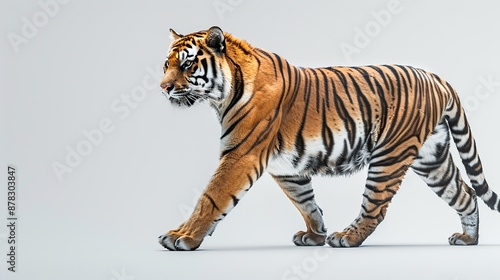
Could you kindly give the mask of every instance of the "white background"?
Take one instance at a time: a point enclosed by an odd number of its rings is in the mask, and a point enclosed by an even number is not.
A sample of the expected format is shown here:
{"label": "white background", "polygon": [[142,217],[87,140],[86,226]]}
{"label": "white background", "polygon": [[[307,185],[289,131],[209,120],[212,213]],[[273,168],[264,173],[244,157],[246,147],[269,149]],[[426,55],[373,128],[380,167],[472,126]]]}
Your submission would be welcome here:
{"label": "white background", "polygon": [[[173,28],[180,33],[190,33],[216,25],[258,47],[278,53],[297,66],[323,66],[397,63],[417,66],[434,72],[446,79],[456,88],[466,107],[488,180],[493,189],[500,192],[500,176],[497,172],[500,155],[497,138],[500,96],[500,67],[499,6],[493,1],[395,1],[396,10],[387,21],[377,22],[375,14],[388,9],[388,1],[277,1],[221,0],[199,1],[66,1],[45,11],[43,5],[51,1],[0,1],[0,186],[0,278],[6,279],[270,279],[374,278],[379,279],[497,279],[500,250],[500,215],[491,211],[481,202],[480,246],[463,248],[447,246],[447,236],[461,230],[458,216],[413,174],[409,174],[390,207],[386,219],[362,247],[357,249],[297,248],[291,242],[292,233],[304,228],[301,216],[266,174],[196,252],[167,252],[157,242],[157,236],[178,226],[186,217],[217,165],[219,128],[215,115],[208,106],[197,106],[184,110],[174,110],[160,93],[158,85],[169,44],[168,29]],[[325,222],[330,232],[341,230],[351,222],[359,211],[365,176],[364,172],[348,178],[315,178],[316,199],[325,212]],[[7,250],[6,170],[9,163],[18,168],[18,273],[7,272],[6,254]],[[54,164],[67,164],[68,151],[85,145],[84,131],[95,131],[104,120],[113,128],[59,179],[53,168]],[[346,55],[340,47],[348,45],[357,48],[357,53]],[[23,42],[16,45],[11,39],[17,35]],[[360,32],[367,34],[369,40],[362,42]],[[493,81],[488,88],[484,86],[484,80]]]}

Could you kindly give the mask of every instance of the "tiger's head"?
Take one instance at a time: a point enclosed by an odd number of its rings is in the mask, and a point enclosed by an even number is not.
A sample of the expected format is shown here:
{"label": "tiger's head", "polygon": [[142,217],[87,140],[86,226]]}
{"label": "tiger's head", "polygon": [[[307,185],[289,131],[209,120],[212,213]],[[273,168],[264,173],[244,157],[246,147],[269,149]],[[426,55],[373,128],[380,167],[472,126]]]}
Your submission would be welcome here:
{"label": "tiger's head", "polygon": [[207,100],[213,104],[220,103],[227,95],[229,90],[224,73],[227,69],[224,56],[226,46],[224,32],[218,27],[213,27],[208,30],[185,35],[181,35],[170,29],[171,36],[173,41],[169,49],[169,53],[164,65],[164,76],[161,82],[162,93],[174,104],[189,107],[199,100]]}

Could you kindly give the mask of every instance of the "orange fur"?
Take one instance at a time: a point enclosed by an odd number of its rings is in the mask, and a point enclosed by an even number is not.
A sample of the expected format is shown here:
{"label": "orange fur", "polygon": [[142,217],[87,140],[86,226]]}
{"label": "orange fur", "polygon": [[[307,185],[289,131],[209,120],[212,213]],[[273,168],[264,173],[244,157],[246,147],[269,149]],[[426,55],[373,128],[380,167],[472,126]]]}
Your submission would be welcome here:
{"label": "orange fur", "polygon": [[[443,80],[434,74],[408,66],[390,65],[356,67],[304,68],[294,67],[278,55],[253,47],[244,41],[214,27],[206,31],[197,32],[184,36],[175,34],[161,85],[169,99],[178,104],[190,106],[195,99],[207,100],[216,110],[222,127],[220,163],[190,218],[178,228],[160,237],[160,244],[171,250],[192,250],[198,247],[206,235],[212,233],[216,225],[237,203],[267,168],[301,213],[306,223],[307,231],[296,233],[293,241],[298,245],[323,245],[327,234],[310,186],[310,176],[318,174],[328,175],[349,174],[369,164],[369,174],[360,215],[345,231],[331,234],[326,241],[333,246],[359,246],[375,229],[385,216],[388,205],[411,165],[424,179],[431,179],[429,174],[439,169],[427,170],[420,167],[428,160],[427,149],[447,155],[448,150],[440,151],[440,146],[426,141],[431,134],[450,128],[454,137],[458,137],[460,129],[467,129],[467,145],[459,145],[465,156],[474,142],[456,92]],[[475,192],[457,179],[449,184],[457,184],[455,193],[462,201],[475,201]],[[500,204],[485,185],[477,182],[472,185],[481,195],[490,196],[488,205],[493,208]],[[464,235],[456,237],[453,242],[471,244],[478,241],[472,229],[466,228],[464,220]],[[477,213],[471,202],[467,206],[454,206],[461,216],[474,217]],[[482,170],[472,164],[472,160],[462,158],[470,176],[475,176],[474,168],[482,175]],[[449,138],[438,139],[447,148]],[[435,155],[436,166],[445,164]],[[454,168],[453,161],[446,166]],[[191,67],[189,57],[194,59]]]}

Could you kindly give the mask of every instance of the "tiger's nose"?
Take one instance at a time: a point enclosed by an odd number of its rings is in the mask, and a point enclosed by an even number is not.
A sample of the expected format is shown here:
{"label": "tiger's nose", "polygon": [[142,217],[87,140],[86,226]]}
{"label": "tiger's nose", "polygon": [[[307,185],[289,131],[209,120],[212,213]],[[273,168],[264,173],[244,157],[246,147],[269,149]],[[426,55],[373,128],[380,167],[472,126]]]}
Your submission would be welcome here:
{"label": "tiger's nose", "polygon": [[173,83],[169,83],[163,82],[165,83],[161,83],[161,85],[160,85],[163,90],[163,91],[168,92],[169,92],[174,88],[174,84]]}

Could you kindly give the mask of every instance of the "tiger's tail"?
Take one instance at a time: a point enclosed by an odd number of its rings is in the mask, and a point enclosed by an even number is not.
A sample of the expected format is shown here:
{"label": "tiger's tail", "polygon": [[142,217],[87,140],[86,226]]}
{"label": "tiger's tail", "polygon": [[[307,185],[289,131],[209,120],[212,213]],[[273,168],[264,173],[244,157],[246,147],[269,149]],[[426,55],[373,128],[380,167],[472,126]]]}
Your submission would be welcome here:
{"label": "tiger's tail", "polygon": [[489,186],[485,178],[480,158],[477,149],[475,140],[473,136],[463,108],[456,92],[449,84],[444,85],[448,89],[450,96],[446,109],[445,114],[452,136],[472,186],[478,196],[493,210],[500,212],[500,198]]}

